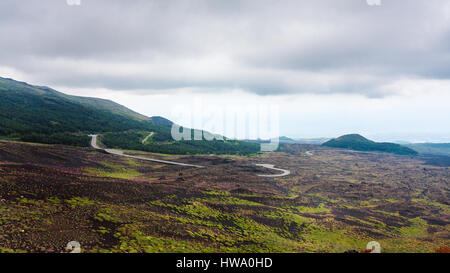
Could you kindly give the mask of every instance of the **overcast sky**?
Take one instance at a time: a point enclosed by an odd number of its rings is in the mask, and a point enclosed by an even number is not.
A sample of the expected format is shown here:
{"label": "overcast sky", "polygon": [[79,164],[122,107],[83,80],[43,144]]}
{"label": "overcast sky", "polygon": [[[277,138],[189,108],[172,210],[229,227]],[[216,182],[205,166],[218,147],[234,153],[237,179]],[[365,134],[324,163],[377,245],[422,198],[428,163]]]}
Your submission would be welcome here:
{"label": "overcast sky", "polygon": [[161,115],[182,123],[184,119],[173,109],[181,103],[195,109],[195,101],[202,100],[203,105],[212,105],[218,108],[233,105],[278,105],[280,110],[280,134],[295,137],[332,137],[347,133],[360,133],[378,140],[450,141],[450,0],[381,0],[381,6],[369,6],[366,0],[312,0],[308,1],[262,0],[247,1],[223,0],[219,1],[131,0],[82,0],[79,6],[68,5],[66,0],[1,0],[0,8],[0,76],[13,78],[35,84],[46,85],[71,94],[112,99],[146,115]]}

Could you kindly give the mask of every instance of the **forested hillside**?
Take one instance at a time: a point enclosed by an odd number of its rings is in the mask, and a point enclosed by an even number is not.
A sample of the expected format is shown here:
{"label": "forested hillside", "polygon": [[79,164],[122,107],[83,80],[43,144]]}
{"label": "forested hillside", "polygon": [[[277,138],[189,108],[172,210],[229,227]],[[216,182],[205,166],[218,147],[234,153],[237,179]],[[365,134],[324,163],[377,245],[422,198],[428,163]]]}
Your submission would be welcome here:
{"label": "forested hillside", "polygon": [[[194,154],[199,153],[238,153],[245,154],[257,152],[260,145],[244,143],[237,141],[185,141],[177,142],[172,140],[171,133],[172,122],[160,116],[149,118],[112,101],[103,99],[71,96],[46,87],[30,85],[26,83],[0,77],[0,137],[5,138],[33,142],[52,144],[63,144],[77,146],[89,146],[88,134],[95,133],[102,135],[102,140],[109,146],[117,148],[132,149],[164,153]],[[141,135],[147,135],[153,131],[152,137],[146,145],[142,143]]]}
{"label": "forested hillside", "polygon": [[328,141],[321,145],[324,146],[349,149],[361,151],[377,151],[397,154],[404,155],[417,155],[417,152],[407,147],[402,146],[398,144],[391,143],[385,142],[375,142],[367,139],[360,135],[356,134],[348,134]]}

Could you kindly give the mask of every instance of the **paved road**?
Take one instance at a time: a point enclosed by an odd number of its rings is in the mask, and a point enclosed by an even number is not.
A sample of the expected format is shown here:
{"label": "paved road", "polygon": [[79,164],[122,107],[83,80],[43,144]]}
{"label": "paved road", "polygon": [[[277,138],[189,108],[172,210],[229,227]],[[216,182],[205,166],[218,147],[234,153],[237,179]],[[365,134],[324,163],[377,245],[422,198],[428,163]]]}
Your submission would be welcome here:
{"label": "paved road", "polygon": [[150,137],[154,135],[154,132],[150,132],[150,134],[143,139],[142,144],[146,144],[145,143]]}
{"label": "paved road", "polygon": [[285,176],[290,175],[290,171],[288,170],[281,169],[277,168],[274,168],[274,165],[270,164],[254,164],[257,166],[263,167],[274,170],[280,171],[282,172],[281,174],[265,175],[259,175],[257,176],[264,177],[273,178],[277,177],[281,177]]}
{"label": "paved road", "polygon": [[184,166],[189,167],[204,168],[204,166],[189,164],[170,161],[156,159],[150,158],[145,157],[135,156],[124,154],[124,152],[120,150],[110,149],[104,149],[98,146],[97,142],[98,136],[99,135],[89,135],[91,138],[91,146],[95,149],[99,150],[103,150],[108,153],[111,154],[125,157],[143,160],[148,161],[156,162],[160,163],[173,165]]}
{"label": "paved road", "polygon": [[[97,139],[98,141],[98,135],[89,135],[91,138],[91,146],[95,149],[104,151],[110,154],[137,159],[167,164],[182,166],[201,168],[204,168],[204,166],[189,164],[170,161],[163,160],[144,157],[128,155],[123,152],[124,151],[113,149],[104,149],[98,146]],[[261,174],[257,176],[271,178],[281,177],[289,175],[291,171],[277,168],[274,168],[274,165],[268,164],[256,164],[254,165],[259,166],[274,170],[281,171],[281,174],[263,175]]]}
{"label": "paved road", "polygon": [[91,146],[95,149],[99,150],[103,150],[102,148],[97,145],[97,141],[98,135],[89,135],[90,138],[91,136]]}

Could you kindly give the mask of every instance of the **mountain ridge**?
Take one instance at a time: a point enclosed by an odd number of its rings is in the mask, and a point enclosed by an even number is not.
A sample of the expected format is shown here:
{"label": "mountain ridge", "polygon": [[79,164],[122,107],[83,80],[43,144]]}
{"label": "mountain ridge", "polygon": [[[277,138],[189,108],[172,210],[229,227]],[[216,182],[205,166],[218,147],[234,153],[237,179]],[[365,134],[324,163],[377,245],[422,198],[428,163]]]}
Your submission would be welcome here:
{"label": "mountain ridge", "polygon": [[337,148],[341,148],[354,150],[361,151],[374,151],[392,153],[402,155],[417,155],[418,153],[412,149],[398,144],[386,142],[376,142],[368,139],[358,134],[347,134],[330,140],[322,144],[322,146]]}
{"label": "mountain ridge", "polygon": [[[49,95],[53,95],[75,102],[86,105],[92,106],[99,109],[112,111],[114,113],[120,114],[126,116],[135,118],[139,120],[147,120],[151,119],[151,118],[136,112],[126,107],[111,100],[92,97],[87,97],[71,95],[65,94],[47,86],[32,85],[26,82],[21,81],[17,81],[13,79],[0,77],[0,91],[10,91],[19,90],[30,94]],[[8,88],[5,88],[5,84],[9,83]],[[28,87],[25,90],[24,87]]]}
{"label": "mountain ridge", "polygon": [[[0,125],[0,137],[30,142],[53,144],[62,144],[78,146],[89,146],[89,139],[87,135],[92,133],[104,135],[102,140],[110,144],[112,148],[121,148],[142,150],[151,152],[191,154],[200,153],[227,153],[227,149],[232,153],[256,153],[259,146],[232,140],[220,141],[173,141],[171,135],[172,121],[160,116],[148,117],[133,111],[113,101],[103,99],[68,95],[45,86],[37,86],[7,78],[0,77]],[[142,144],[142,135],[146,136],[153,131],[150,143]]]}

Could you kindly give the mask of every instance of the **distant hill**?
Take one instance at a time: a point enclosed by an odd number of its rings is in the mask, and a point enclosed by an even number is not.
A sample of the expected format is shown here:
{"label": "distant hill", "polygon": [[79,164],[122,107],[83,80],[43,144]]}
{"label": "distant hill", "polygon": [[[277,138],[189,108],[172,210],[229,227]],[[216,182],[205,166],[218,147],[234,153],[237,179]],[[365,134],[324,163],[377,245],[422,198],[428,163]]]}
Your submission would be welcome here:
{"label": "distant hill", "polygon": [[[184,141],[174,142],[171,137],[171,128],[173,123],[169,120],[159,116],[150,118],[135,112],[121,105],[109,100],[68,95],[47,87],[31,85],[27,83],[0,77],[0,137],[31,142],[54,144],[62,144],[80,146],[89,146],[89,139],[87,134],[92,133],[104,134],[104,140],[114,145],[115,148],[132,148],[148,151],[178,153],[182,154],[207,153],[252,153],[258,151],[260,145],[229,141]],[[142,145],[142,139],[136,139],[142,135],[148,136],[149,132],[154,132],[149,145]]]}
{"label": "distant hill", "polygon": [[277,141],[281,144],[303,144],[320,145],[329,140],[331,139],[327,138],[323,138],[297,139],[290,138],[286,136],[281,136],[277,139],[266,140],[256,139],[247,139],[242,141],[244,141],[254,143],[267,143],[270,141]]}
{"label": "distant hill", "polygon": [[279,139],[280,142],[284,141],[285,142],[294,142],[294,141],[293,139],[286,136],[280,136]]}
{"label": "distant hill", "polygon": [[330,140],[330,138],[303,138],[299,139],[295,139],[295,142],[298,144],[305,144],[320,145]]}
{"label": "distant hill", "polygon": [[280,143],[289,144],[303,144],[320,145],[329,140],[331,139],[327,138],[298,138],[294,139],[286,137],[283,136],[283,137],[278,138],[280,139]]}
{"label": "distant hill", "polygon": [[348,149],[360,151],[375,151],[391,153],[402,155],[417,155],[417,152],[407,147],[402,146],[398,144],[391,143],[385,142],[376,142],[369,140],[362,136],[358,134],[349,134],[328,141],[322,144],[324,146],[339,148],[343,148]]}
{"label": "distant hill", "polygon": [[421,154],[442,155],[450,156],[450,143],[416,143],[412,144],[409,144],[403,145],[414,150]]}

